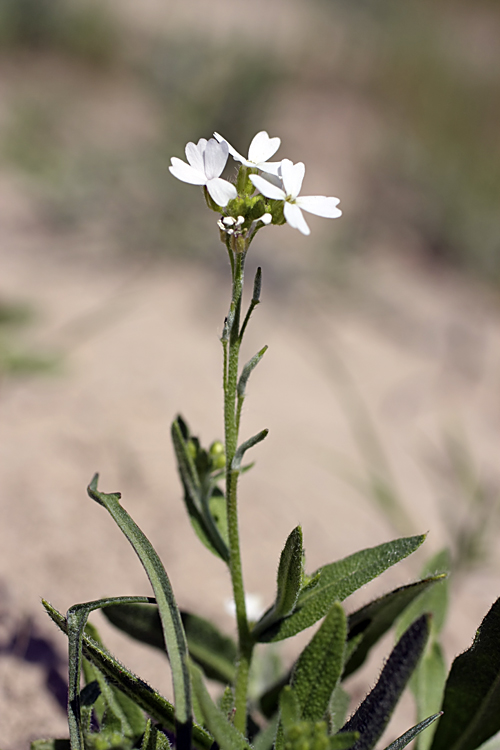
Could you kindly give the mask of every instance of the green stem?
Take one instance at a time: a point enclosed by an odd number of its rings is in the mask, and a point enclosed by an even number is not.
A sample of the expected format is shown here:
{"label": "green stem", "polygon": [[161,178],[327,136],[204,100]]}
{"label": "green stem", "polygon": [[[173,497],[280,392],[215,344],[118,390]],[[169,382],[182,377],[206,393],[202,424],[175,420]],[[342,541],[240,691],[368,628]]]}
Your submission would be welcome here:
{"label": "green stem", "polygon": [[245,253],[234,253],[232,296],[229,318],[231,322],[226,369],[224,375],[224,412],[226,463],[226,495],[230,560],[229,564],[236,612],[239,651],[235,685],[235,707],[234,726],[245,735],[246,725],[246,708],[249,671],[253,647],[246,611],[238,526],[237,503],[237,486],[239,471],[233,469],[232,464],[238,443],[238,427],[236,399],[237,395],[238,368],[241,339],[239,329],[244,273]]}

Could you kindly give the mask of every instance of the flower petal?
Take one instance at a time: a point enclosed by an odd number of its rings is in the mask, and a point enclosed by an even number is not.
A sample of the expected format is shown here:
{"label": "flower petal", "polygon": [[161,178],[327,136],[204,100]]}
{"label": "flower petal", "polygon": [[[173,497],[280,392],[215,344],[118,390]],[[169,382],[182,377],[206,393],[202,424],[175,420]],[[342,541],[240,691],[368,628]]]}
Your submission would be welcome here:
{"label": "flower petal", "polygon": [[280,167],[281,167],[281,162],[260,162],[251,165],[256,167],[260,170],[268,174],[272,174],[273,175],[278,176]]}
{"label": "flower petal", "polygon": [[204,170],[208,180],[218,178],[222,172],[226,164],[228,156],[228,144],[224,141],[220,143],[213,138],[208,141],[204,154]]}
{"label": "flower petal", "polygon": [[248,160],[256,164],[265,162],[275,154],[281,143],[281,141],[279,137],[270,138],[266,131],[260,131],[253,139],[250,145],[248,153]]}
{"label": "flower petal", "polygon": [[294,199],[299,195],[305,172],[305,166],[301,161],[294,165],[290,159],[284,159],[281,163],[281,174],[283,181],[285,191],[287,195]]}
{"label": "flower petal", "polygon": [[175,157],[171,158],[172,166],[169,167],[169,171],[178,179],[187,183],[199,185],[204,185],[206,182],[206,178],[204,173],[187,164],[183,161]]}
{"label": "flower petal", "polygon": [[237,190],[233,184],[219,177],[209,180],[206,184],[207,188],[210,195],[218,206],[225,207],[229,201],[237,197]]}
{"label": "flower petal", "polygon": [[232,147],[226,139],[216,132],[214,132],[214,138],[220,143],[225,142],[228,147],[228,151],[234,159],[240,162],[244,162],[245,160],[243,156]]}
{"label": "flower petal", "polygon": [[268,180],[258,175],[250,175],[250,179],[259,192],[270,199],[283,200],[287,197],[283,190],[272,183]]}
{"label": "flower petal", "polygon": [[287,202],[284,203],[284,215],[287,222],[292,228],[297,228],[303,235],[310,235],[310,230],[304,218],[301,210],[298,205]]}
{"label": "flower petal", "polygon": [[333,197],[317,196],[304,196],[296,198],[296,203],[300,208],[316,215],[328,218],[336,218],[342,216],[342,211],[337,208],[339,201],[339,199]]}
{"label": "flower petal", "polygon": [[203,156],[207,143],[206,139],[200,139],[197,144],[190,142],[186,145],[185,150],[187,160],[192,167],[205,174]]}

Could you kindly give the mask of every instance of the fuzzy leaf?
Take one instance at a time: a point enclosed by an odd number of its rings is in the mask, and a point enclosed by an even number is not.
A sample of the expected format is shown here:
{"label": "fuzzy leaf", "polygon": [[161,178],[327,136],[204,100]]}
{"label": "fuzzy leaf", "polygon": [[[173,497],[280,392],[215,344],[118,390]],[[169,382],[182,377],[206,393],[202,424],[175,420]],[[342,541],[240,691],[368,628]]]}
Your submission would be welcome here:
{"label": "fuzzy leaf", "polygon": [[[359,644],[347,663],[343,675],[344,679],[358,669],[365,661],[370,650],[389,629],[401,614],[420,595],[442,579],[444,574],[425,579],[399,588],[370,603],[348,616],[348,642],[362,634]],[[409,625],[417,618],[413,618],[408,624]]]}
{"label": "fuzzy leaf", "polygon": [[[122,692],[129,697],[149,715],[168,729],[174,732],[175,726],[175,713],[174,706],[167,700],[113,657],[107,650],[84,633],[82,641],[82,651],[84,656],[104,673],[108,679],[118,686]],[[201,727],[195,724],[193,728],[193,744],[200,750],[210,750],[214,739]],[[68,631],[66,618],[56,609],[46,601],[42,599],[42,604],[53,621],[66,635]]]}
{"label": "fuzzy leaf", "polygon": [[360,737],[353,747],[353,750],[371,750],[383,732],[398,701],[422,653],[429,634],[429,624],[427,616],[421,616],[403,635],[394,648],[383,669],[377,683],[348,722],[344,726],[341,731],[359,731]]}
{"label": "fuzzy leaf", "polygon": [[[447,670],[441,647],[432,637],[432,623],[431,626],[431,637],[420,662],[411,679],[410,686],[415,696],[417,707],[417,719],[423,720],[422,717],[428,716],[439,711],[442,703],[443,695],[447,674]],[[418,750],[430,750],[437,725],[418,738]]]}
{"label": "fuzzy leaf", "polygon": [[190,669],[193,685],[193,689],[195,693],[204,718],[204,722],[222,750],[251,750],[250,746],[233,724],[229,723],[217,706],[213,702],[204,684],[201,670],[191,662]]}
{"label": "fuzzy leaf", "polygon": [[406,732],[384,749],[386,750],[401,750],[405,747],[422,732],[435,722],[441,715],[441,712],[427,718],[416,725]]}
{"label": "fuzzy leaf", "polygon": [[201,484],[195,464],[187,446],[188,428],[180,416],[172,423],[171,434],[179,473],[184,491],[184,502],[192,525],[198,537],[207,548],[215,555],[219,557],[225,562],[229,562],[229,551],[223,535],[210,511],[210,499],[203,496]]}
{"label": "fuzzy leaf", "polygon": [[171,747],[167,737],[154,726],[152,725],[151,720],[148,720],[141,745],[141,750],[169,750]]}
{"label": "fuzzy leaf", "polygon": [[274,642],[290,637],[312,625],[324,616],[335,600],[342,601],[355,591],[416,550],[425,539],[425,535],[400,539],[358,552],[337,562],[321,567],[313,576],[313,581],[319,573],[319,579],[314,586],[306,586],[300,593],[295,610],[291,615],[272,626],[261,634],[258,640],[262,642]]}
{"label": "fuzzy leaf", "polygon": [[448,605],[448,594],[449,584],[447,575],[450,570],[451,563],[449,551],[444,549],[426,563],[422,571],[423,578],[430,576],[440,578],[435,585],[430,587],[426,590],[408,606],[398,623],[396,633],[398,637],[419,617],[423,614],[428,613],[432,614],[431,627],[431,636],[437,637],[444,626]]}
{"label": "fuzzy leaf", "polygon": [[[181,619],[186,635],[190,657],[200,665],[208,678],[216,680],[225,685],[234,681],[235,665],[237,650],[235,643],[231,638],[220,633],[215,626],[203,618],[181,611]],[[124,605],[118,605],[105,608],[103,613],[111,623],[135,639],[165,651],[165,642],[157,606],[148,604]]]}
{"label": "fuzzy leaf", "polygon": [[328,744],[328,750],[346,750],[349,748],[353,748],[359,736],[359,732],[348,732],[339,734],[329,737]]}
{"label": "fuzzy leaf", "polygon": [[343,688],[341,684],[338,684],[332,694],[328,708],[329,720],[330,728],[332,733],[337,733],[345,722],[350,700],[350,696]]}
{"label": "fuzzy leaf", "polygon": [[187,643],[178,608],[168,577],[158,555],[147,538],[119,502],[121,495],[117,493],[108,494],[99,492],[97,488],[98,478],[97,473],[88,488],[88,493],[91,499],[104,506],[129,541],[140,560],[147,574],[154,592],[162,623],[171,669],[175,700],[176,722],[176,737],[178,750],[189,750],[190,746],[192,718],[191,688],[187,662],[188,652]]}
{"label": "fuzzy leaf", "polygon": [[290,534],[281,554],[277,577],[277,592],[275,602],[256,624],[252,632],[253,637],[258,639],[259,635],[274,623],[292,613],[295,607],[301,586],[302,581],[303,553],[302,528],[298,525]]}
{"label": "fuzzy leaf", "polygon": [[446,685],[442,707],[444,715],[440,720],[431,746],[432,750],[474,750],[500,730],[500,598],[493,605],[478,629],[472,646],[454,660]]}
{"label": "fuzzy leaf", "polygon": [[313,721],[321,720],[326,714],[331,697],[342,673],[347,629],[346,617],[342,606],[338,603],[334,603],[318,631],[300,655],[293,672],[292,679],[292,687],[300,706],[301,718]]}
{"label": "fuzzy leaf", "polygon": [[241,444],[236,451],[233,458],[231,467],[232,471],[239,471],[241,466],[241,465],[245,452],[266,438],[269,431],[268,429],[264,429]]}
{"label": "fuzzy leaf", "polygon": [[286,732],[299,722],[301,717],[301,708],[297,694],[290,686],[286,686],[281,692],[279,700],[280,716],[284,731]]}
{"label": "fuzzy leaf", "polygon": [[237,394],[240,399],[244,398],[245,394],[246,385],[251,374],[264,355],[268,348],[267,344],[255,355],[244,366],[237,385]]}

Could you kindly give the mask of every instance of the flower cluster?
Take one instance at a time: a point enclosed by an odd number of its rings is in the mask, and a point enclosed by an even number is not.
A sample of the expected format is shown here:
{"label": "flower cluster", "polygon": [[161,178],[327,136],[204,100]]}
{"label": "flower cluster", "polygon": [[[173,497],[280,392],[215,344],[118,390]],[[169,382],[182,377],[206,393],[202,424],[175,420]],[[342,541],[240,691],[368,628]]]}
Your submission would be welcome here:
{"label": "flower cluster", "polygon": [[[209,207],[224,215],[217,223],[222,233],[235,238],[245,236],[250,242],[258,229],[267,224],[288,224],[306,236],[311,233],[302,211],[306,211],[323,217],[334,218],[340,217],[342,213],[338,207],[339,199],[325,196],[299,196],[305,172],[305,166],[301,161],[295,164],[287,158],[279,162],[270,161],[282,143],[278,137],[270,138],[266,131],[261,131],[252,139],[247,158],[240,154],[218,132],[208,141],[202,137],[197,144],[188,143],[185,150],[187,163],[175,157],[171,159],[170,173],[182,181],[203,186]],[[236,185],[220,177],[225,167],[229,154],[240,164]]]}

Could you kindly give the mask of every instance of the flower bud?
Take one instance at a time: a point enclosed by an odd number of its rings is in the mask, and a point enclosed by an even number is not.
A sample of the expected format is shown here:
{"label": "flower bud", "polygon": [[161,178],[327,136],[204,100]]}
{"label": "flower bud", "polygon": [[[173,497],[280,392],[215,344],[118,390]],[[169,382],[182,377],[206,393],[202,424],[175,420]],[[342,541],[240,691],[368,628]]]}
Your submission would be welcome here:
{"label": "flower bud", "polygon": [[215,470],[219,470],[224,468],[226,462],[224,445],[220,441],[216,441],[212,443],[209,449],[209,456],[211,461],[212,469]]}

